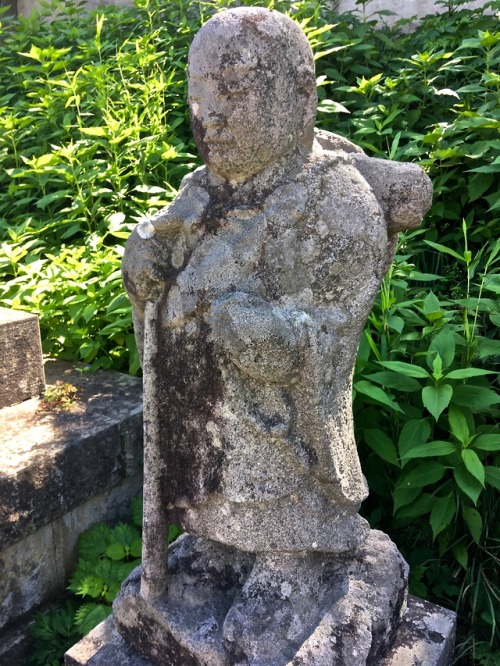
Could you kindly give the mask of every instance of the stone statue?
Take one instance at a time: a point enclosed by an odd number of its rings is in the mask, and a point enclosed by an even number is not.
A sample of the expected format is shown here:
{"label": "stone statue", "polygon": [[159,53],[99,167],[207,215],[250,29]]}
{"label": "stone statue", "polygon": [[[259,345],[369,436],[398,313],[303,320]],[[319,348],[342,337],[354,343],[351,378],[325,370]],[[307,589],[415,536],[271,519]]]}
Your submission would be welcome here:
{"label": "stone statue", "polygon": [[[395,634],[406,590],[406,565],[388,537],[372,530],[357,512],[367,492],[353,437],[351,380],[359,339],[381,281],[393,257],[399,231],[416,227],[431,204],[431,183],[418,166],[370,158],[348,140],[314,128],[317,100],[313,57],[306,36],[289,17],[262,8],[238,8],[219,13],[204,25],[191,44],[188,69],[189,103],[194,136],[205,165],[186,177],[174,202],[135,229],[127,244],[123,265],[124,281],[132,304],[137,341],[144,356],[146,433],[144,553],[141,592],[133,575],[115,606],[115,620],[121,633],[156,664],[250,664],[264,666],[378,663]],[[165,537],[168,521],[179,523],[187,533],[171,551],[167,592]]]}

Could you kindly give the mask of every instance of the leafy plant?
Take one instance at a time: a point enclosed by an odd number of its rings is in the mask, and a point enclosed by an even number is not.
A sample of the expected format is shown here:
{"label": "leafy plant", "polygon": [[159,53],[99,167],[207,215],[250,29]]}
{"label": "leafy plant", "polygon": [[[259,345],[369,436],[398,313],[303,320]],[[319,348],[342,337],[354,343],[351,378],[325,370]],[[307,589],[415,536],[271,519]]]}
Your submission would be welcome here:
{"label": "leafy plant", "polygon": [[39,613],[36,617],[32,629],[32,633],[35,640],[36,648],[31,663],[41,666],[60,666],[65,652],[80,639],[80,634],[74,625],[75,605],[74,601],[68,600],[59,609],[53,608],[46,613]]}
{"label": "leafy plant", "polygon": [[[500,660],[498,621],[498,440],[500,339],[499,272],[500,196],[497,177],[500,170],[500,37],[497,0],[487,4],[492,13],[463,9],[461,0],[443,0],[447,12],[427,17],[408,33],[402,20],[392,28],[376,24],[369,2],[358,2],[358,12],[338,15],[320,1],[286,2],[269,0],[266,5],[289,13],[305,29],[316,56],[320,126],[355,140],[371,156],[421,163],[433,181],[435,200],[422,228],[402,237],[395,261],[382,286],[362,339],[355,375],[355,426],[371,495],[364,509],[372,523],[389,532],[411,564],[411,590],[460,611],[458,658],[463,663],[489,664]],[[139,0],[134,7],[104,7],[83,18],[78,4],[59,6],[60,16],[49,23],[42,14],[26,20],[1,19],[0,42],[0,305],[33,311],[40,316],[44,352],[84,362],[92,367],[140,372],[129,307],[119,275],[124,240],[136,222],[171,201],[183,175],[198,163],[187,120],[185,68],[189,43],[199,27],[212,13],[232,4],[230,0],[194,3],[181,0],[161,5],[154,0]],[[85,594],[79,620],[86,629],[107,607],[121,569],[135,559],[129,532],[114,540],[94,534],[101,546],[99,571],[84,568],[71,584]]]}
{"label": "leafy plant", "polygon": [[47,387],[41,397],[41,403],[42,409],[49,411],[59,410],[64,411],[69,409],[75,401],[78,389],[73,385],[69,383],[57,380],[55,384]]}
{"label": "leafy plant", "polygon": [[[46,613],[37,613],[32,632],[35,639],[35,648],[32,662],[38,666],[61,666],[64,653],[74,644],[110,615],[112,610],[112,603],[119,591],[124,580],[140,562],[142,545],[141,537],[143,497],[137,497],[131,500],[131,521],[111,526],[105,523],[98,523],[82,533],[78,540],[78,560],[67,589],[72,595],[57,607],[53,607]],[[168,540],[170,544],[182,533],[176,525],[170,525]]]}

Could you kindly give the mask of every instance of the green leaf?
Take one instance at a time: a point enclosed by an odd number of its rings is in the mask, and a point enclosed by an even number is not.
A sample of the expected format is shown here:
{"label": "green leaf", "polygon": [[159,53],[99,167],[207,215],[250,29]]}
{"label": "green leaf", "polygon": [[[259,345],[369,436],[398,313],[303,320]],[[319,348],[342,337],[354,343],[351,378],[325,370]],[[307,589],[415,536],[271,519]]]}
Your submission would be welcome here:
{"label": "green leaf", "polygon": [[489,188],[493,181],[493,173],[488,175],[476,175],[472,177],[469,182],[468,188],[469,192],[469,201],[472,202],[480,198]]}
{"label": "green leaf", "polygon": [[475,437],[470,445],[472,448],[479,449],[485,451],[500,451],[500,433],[495,434],[481,434]]}
{"label": "green leaf", "polygon": [[444,326],[438,333],[434,335],[431,341],[426,358],[427,366],[432,369],[434,358],[438,353],[442,360],[443,368],[448,368],[454,360],[455,354],[455,336],[448,326]]}
{"label": "green leaf", "polygon": [[395,514],[401,507],[402,507],[411,503],[419,496],[421,492],[421,488],[395,488],[393,498],[394,506],[393,510]]}
{"label": "green leaf", "polygon": [[397,372],[399,372],[409,377],[418,378],[423,378],[427,379],[429,377],[429,373],[425,369],[418,366],[403,362],[397,361],[380,361],[379,364],[388,369]]}
{"label": "green leaf", "polygon": [[168,543],[170,544],[174,542],[183,532],[183,530],[178,526],[174,524],[170,524],[169,528],[168,539]]}
{"label": "green leaf", "polygon": [[398,518],[414,518],[423,516],[431,512],[435,501],[434,495],[427,493],[421,493],[415,501],[405,506],[398,510],[397,515]]}
{"label": "green leaf", "polygon": [[427,420],[423,419],[412,419],[405,424],[402,428],[398,442],[398,447],[400,458],[405,459],[407,452],[413,448],[428,441],[431,433],[431,427]]}
{"label": "green leaf", "polygon": [[394,330],[399,333],[403,332],[404,326],[404,319],[398,316],[394,315],[388,318],[387,323],[388,327],[393,330]]}
{"label": "green leaf", "polygon": [[103,137],[107,136],[106,128],[102,127],[90,127],[86,128],[80,128],[81,133],[86,135]]}
{"label": "green leaf", "polygon": [[140,558],[142,554],[142,540],[143,539],[139,538],[133,541],[130,548],[130,555],[135,558]]}
{"label": "green leaf", "polygon": [[108,546],[106,550],[106,554],[111,560],[118,561],[125,559],[126,555],[127,555],[126,551],[124,547],[118,543],[113,543]]}
{"label": "green leaf", "polygon": [[83,578],[80,582],[78,589],[74,590],[78,595],[83,596],[89,596],[92,598],[100,598],[103,588],[103,581],[101,577],[97,575],[91,575]]}
{"label": "green leaf", "polygon": [[[429,240],[425,240],[423,241],[433,248],[439,251],[449,255],[462,262],[464,262],[464,257],[452,249],[437,243],[433,242]],[[424,311],[425,314],[425,308]]]}
{"label": "green leaf", "polygon": [[368,382],[363,380],[362,380],[355,383],[353,387],[356,391],[376,401],[385,405],[395,411],[402,413],[402,410],[383,389]]}
{"label": "green leaf", "polygon": [[398,481],[396,487],[409,488],[420,488],[438,481],[443,477],[446,470],[446,467],[437,462],[424,462],[402,476]]}
{"label": "green leaf", "polygon": [[475,542],[479,544],[481,534],[483,527],[483,523],[482,518],[479,512],[474,508],[463,505],[462,508],[462,514],[472,536]]}
{"label": "green leaf", "polygon": [[475,477],[470,474],[463,463],[454,468],[454,478],[459,488],[476,504],[479,497],[483,489],[482,485]]}
{"label": "green leaf", "polygon": [[491,466],[485,466],[485,479],[486,483],[487,483],[495,488],[500,491],[500,468]]}
{"label": "green leaf", "polygon": [[453,404],[454,404],[475,409],[485,409],[491,407],[492,405],[500,403],[500,395],[493,390],[488,388],[470,385],[460,385],[454,387],[453,396]]}
{"label": "green leaf", "polygon": [[433,315],[433,314],[441,312],[441,305],[439,300],[433,292],[429,292],[429,293],[426,297],[423,302],[423,312],[426,317],[429,318],[429,315]]}
{"label": "green leaf", "polygon": [[38,200],[36,205],[43,210],[51,203],[66,197],[70,191],[68,190],[60,190],[62,191],[55,192],[47,195]]}
{"label": "green leaf", "polygon": [[136,539],[140,537],[138,530],[133,526],[129,524],[123,523],[118,523],[113,530],[112,534],[115,541],[124,547],[129,548]]}
{"label": "green leaf", "polygon": [[456,448],[452,443],[444,441],[432,441],[417,446],[410,449],[404,456],[405,461],[416,458],[439,456],[444,456],[455,452]]}
{"label": "green leaf", "polygon": [[388,388],[392,388],[404,392],[415,392],[421,390],[421,384],[416,379],[390,371],[381,371],[369,375],[365,375],[366,379],[384,386]]}
{"label": "green leaf", "polygon": [[435,380],[439,381],[443,376],[442,369],[443,371],[443,363],[440,354],[436,353],[432,362],[431,369],[432,367],[432,374]]}
{"label": "green leaf", "polygon": [[485,472],[484,467],[479,458],[476,452],[470,449],[463,449],[461,454],[464,463],[468,471],[484,486],[485,482]]}
{"label": "green leaf", "polygon": [[111,614],[113,607],[102,604],[89,603],[81,606],[75,614],[75,622],[83,636],[87,634]]}
{"label": "green leaf", "polygon": [[481,376],[494,373],[491,371],[475,368],[465,368],[463,369],[459,369],[449,372],[446,376],[447,379],[465,379],[473,377]]}
{"label": "green leaf", "polygon": [[469,430],[466,418],[461,409],[454,405],[451,405],[448,411],[448,417],[451,431],[460,443],[465,443],[469,437]]}
{"label": "green leaf", "polygon": [[111,542],[111,528],[106,524],[100,523],[95,525],[81,534],[78,541],[79,554],[84,559],[91,560],[100,558],[105,554],[108,546]]}
{"label": "green leaf", "polygon": [[468,559],[468,554],[466,546],[462,542],[458,542],[453,546],[452,551],[455,558],[460,565],[467,571]]}
{"label": "green leaf", "polygon": [[451,493],[445,497],[435,498],[434,505],[430,517],[430,522],[434,540],[451,522],[455,514],[456,506],[455,498],[453,493]]}
{"label": "green leaf", "polygon": [[480,359],[488,358],[488,357],[496,355],[500,355],[500,340],[496,340],[479,336],[475,338],[477,343],[476,352],[477,358]]}
{"label": "green leaf", "polygon": [[424,405],[427,409],[434,417],[437,422],[441,414],[450,402],[453,392],[453,387],[449,384],[442,384],[435,386],[427,386],[422,391],[422,400]]}
{"label": "green leaf", "polygon": [[394,444],[384,432],[378,429],[366,429],[364,432],[364,438],[368,445],[380,458],[393,465],[399,467],[399,463],[396,448]]}

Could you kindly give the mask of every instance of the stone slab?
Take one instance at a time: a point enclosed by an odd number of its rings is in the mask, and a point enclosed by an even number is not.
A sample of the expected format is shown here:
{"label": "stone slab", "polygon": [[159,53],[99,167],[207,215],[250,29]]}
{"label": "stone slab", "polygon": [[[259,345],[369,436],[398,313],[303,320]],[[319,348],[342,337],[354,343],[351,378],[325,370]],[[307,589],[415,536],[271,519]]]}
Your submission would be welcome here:
{"label": "stone slab", "polygon": [[[42,604],[60,596],[64,591],[76,561],[76,545],[80,533],[99,521],[115,521],[127,517],[130,512],[130,499],[140,494],[142,487],[142,474],[139,473],[122,481],[118,486],[97,495],[87,502],[73,509],[60,518],[44,526],[8,547],[0,550],[0,643],[0,663],[17,663],[7,659],[15,643],[16,634],[24,635],[29,621],[29,613]],[[8,638],[6,632],[16,621],[20,621],[22,626],[14,634],[14,638]],[[27,615],[27,623],[23,618]]]}
{"label": "stone slab", "polygon": [[17,311],[5,308],[0,308],[0,408],[11,406],[38,395],[44,390],[45,384],[39,324],[37,316],[26,312]]}
{"label": "stone slab", "polygon": [[115,372],[86,373],[78,370],[73,364],[51,360],[45,366],[48,386],[58,379],[73,384],[78,390],[75,402],[68,411],[44,411],[40,399],[34,398],[17,405],[4,408],[1,413],[2,425],[0,436],[0,541],[2,549],[8,547],[109,488],[116,486],[126,477],[139,473],[142,456],[142,380]]}
{"label": "stone slab", "polygon": [[456,628],[456,613],[452,611],[413,596],[409,596],[407,609],[390,653],[379,666],[447,666],[452,663]]}
{"label": "stone slab", "polygon": [[18,659],[19,650],[23,650],[30,620],[35,609],[63,593],[76,559],[76,544],[79,534],[98,521],[123,519],[129,514],[131,497],[137,496],[142,491],[142,380],[114,372],[85,373],[80,365],[48,360],[45,367],[48,385],[54,385],[57,379],[75,385],[78,390],[75,402],[68,411],[44,411],[38,397],[1,410],[0,453],[0,663],[24,663]]}
{"label": "stone slab", "polygon": [[[389,654],[379,666],[448,666],[451,662],[455,633],[456,617],[454,612],[409,595],[407,609],[393,647]],[[132,652],[115,629],[112,617],[109,617],[66,653],[65,658],[65,666],[152,666],[149,662]]]}

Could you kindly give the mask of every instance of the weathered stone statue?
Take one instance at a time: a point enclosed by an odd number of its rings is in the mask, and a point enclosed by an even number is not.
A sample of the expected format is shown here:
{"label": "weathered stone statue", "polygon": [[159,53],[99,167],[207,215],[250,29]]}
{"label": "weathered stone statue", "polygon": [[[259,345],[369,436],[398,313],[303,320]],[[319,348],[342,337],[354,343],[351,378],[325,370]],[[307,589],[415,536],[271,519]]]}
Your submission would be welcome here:
{"label": "weathered stone statue", "polygon": [[[135,229],[127,245],[123,267],[124,281],[133,306],[136,335],[144,354],[146,431],[144,556],[141,589],[133,575],[115,606],[115,621],[123,635],[155,664],[354,666],[379,663],[396,631],[406,591],[406,565],[388,537],[371,529],[357,511],[368,492],[356,452],[351,411],[351,378],[360,336],[383,276],[392,259],[399,231],[418,226],[431,201],[431,183],[418,166],[370,158],[344,138],[314,129],[317,100],[313,57],[306,37],[292,20],[272,10],[240,7],[217,15],[204,25],[191,45],[188,74],[192,128],[205,165],[185,178],[174,203]],[[167,590],[165,537],[169,520],[180,524],[187,533],[171,550]]]}

